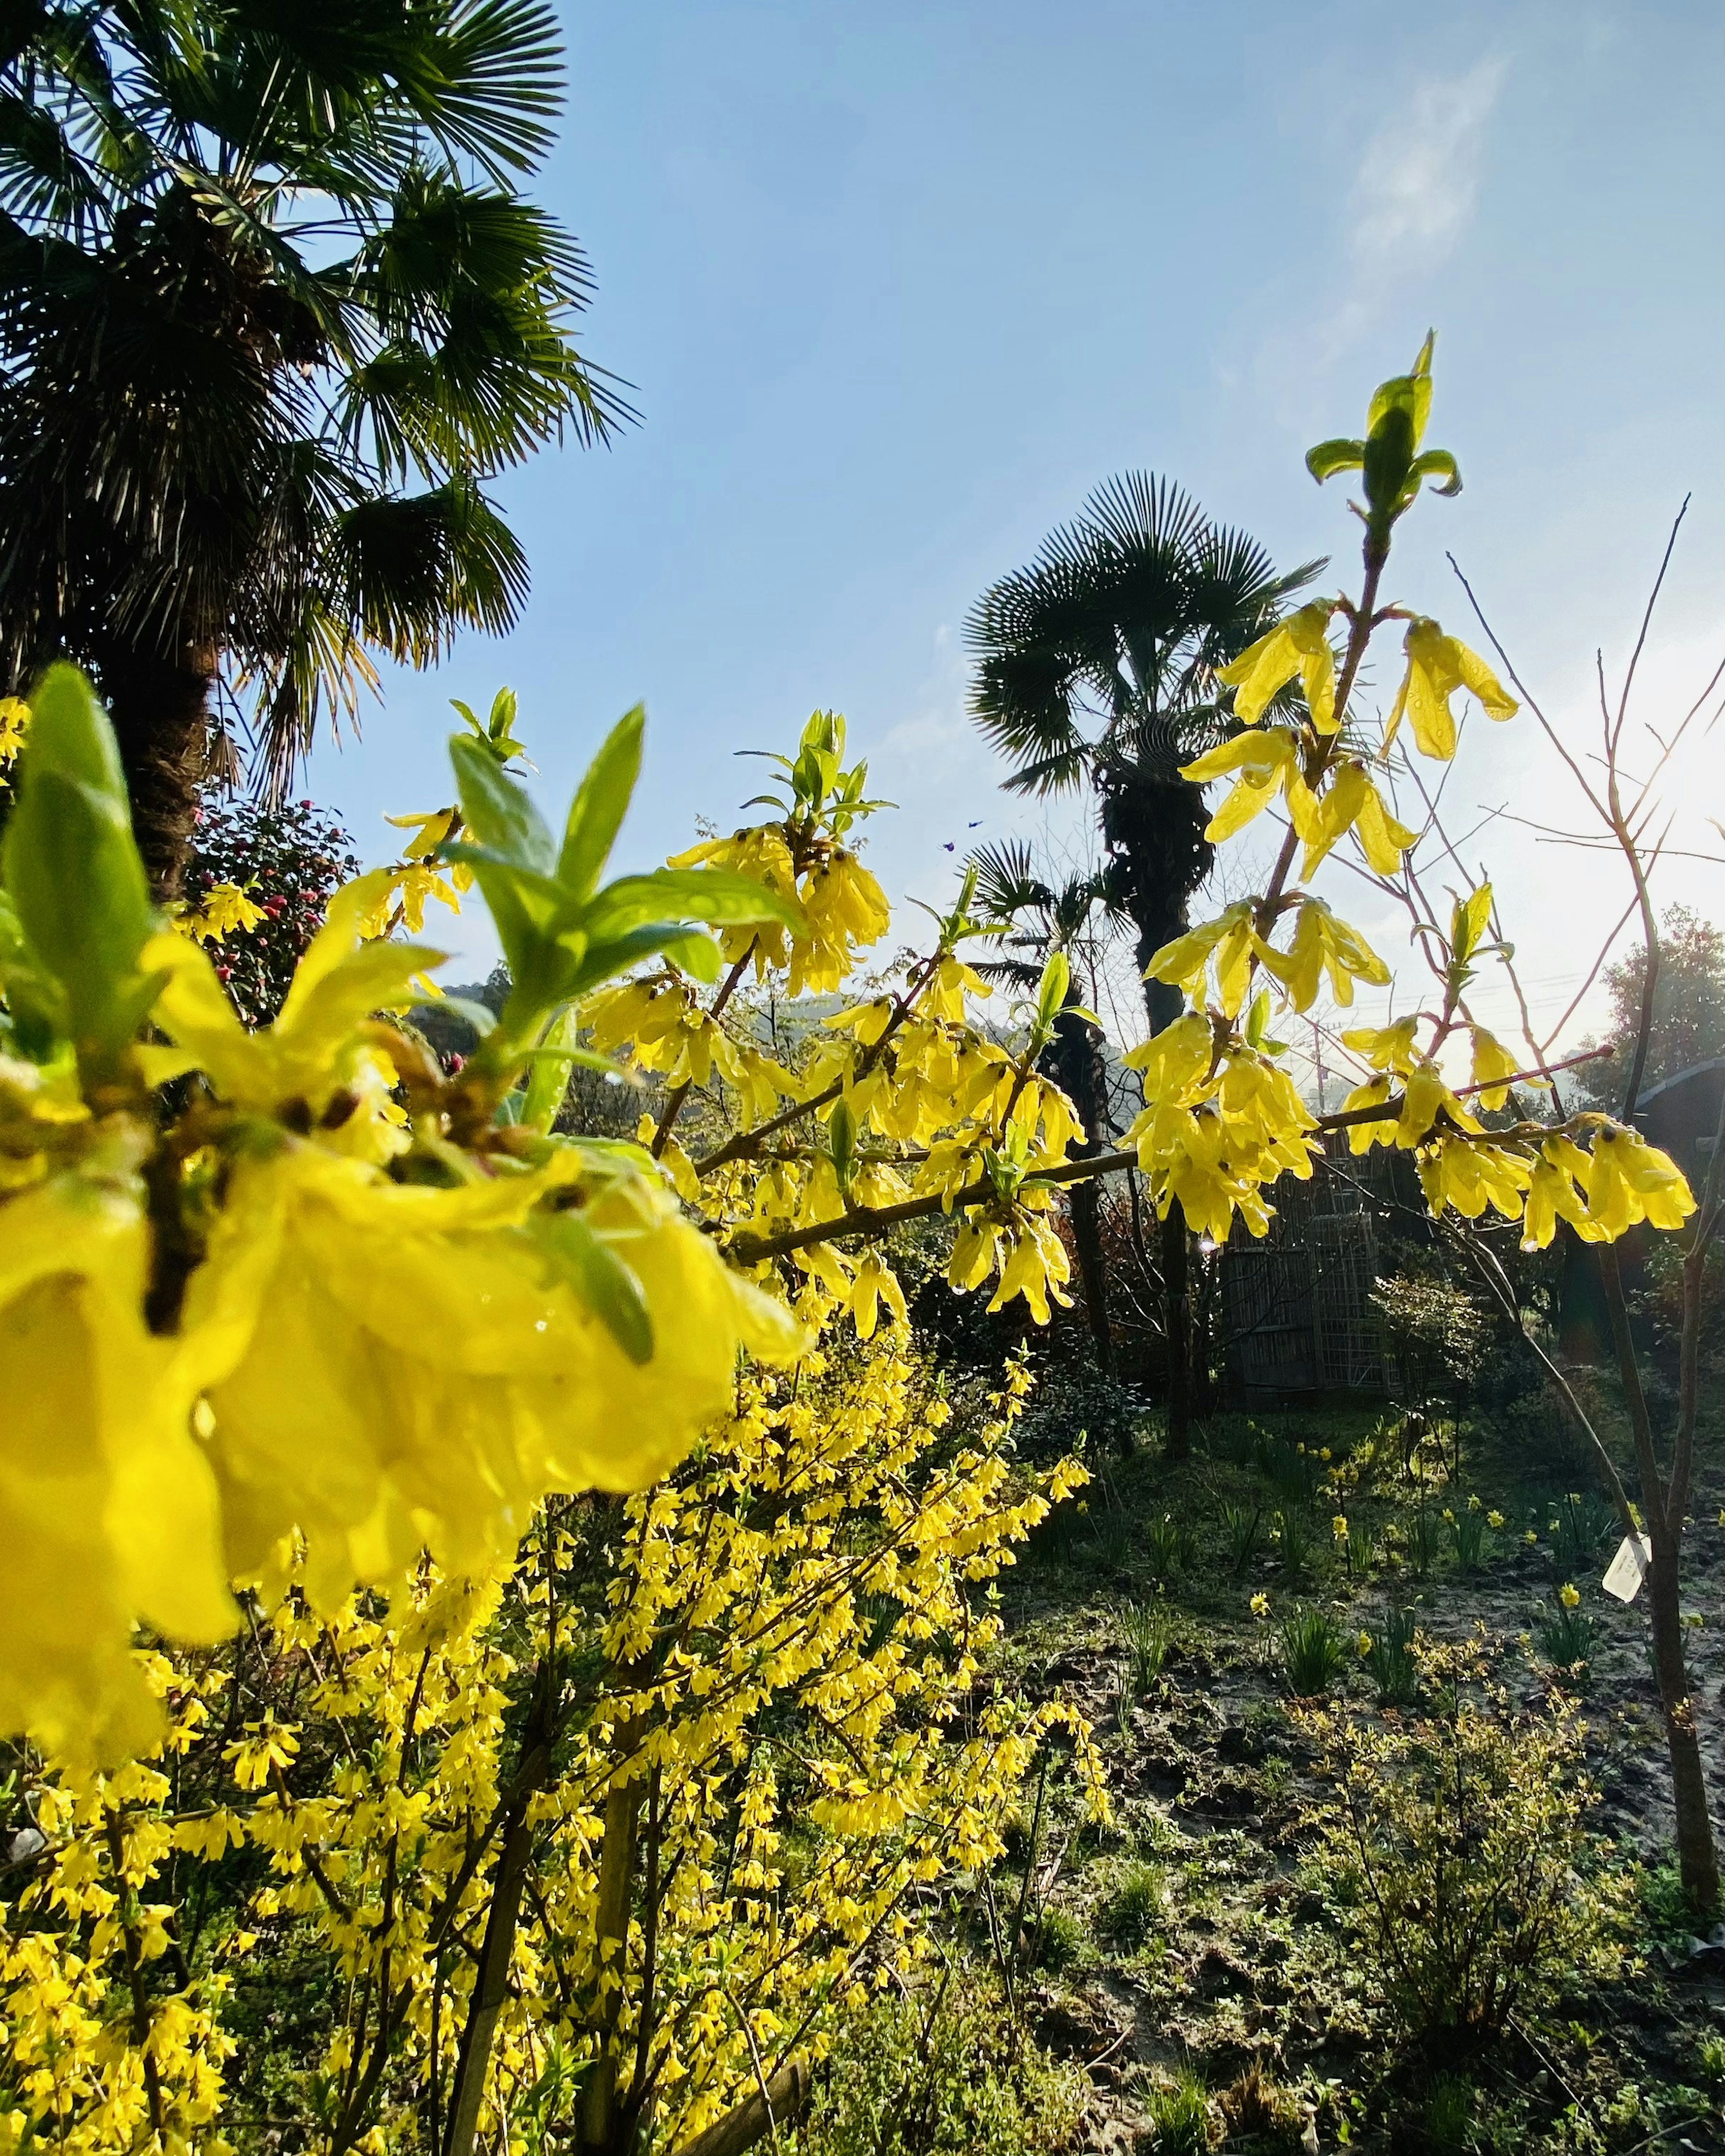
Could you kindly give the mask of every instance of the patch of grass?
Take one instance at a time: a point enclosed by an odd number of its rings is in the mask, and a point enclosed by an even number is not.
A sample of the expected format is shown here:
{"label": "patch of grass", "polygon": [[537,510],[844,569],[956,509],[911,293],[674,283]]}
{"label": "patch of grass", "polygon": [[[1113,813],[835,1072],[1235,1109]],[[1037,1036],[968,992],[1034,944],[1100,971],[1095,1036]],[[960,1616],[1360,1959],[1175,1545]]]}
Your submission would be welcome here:
{"label": "patch of grass", "polygon": [[1153,1577],[1167,1582],[1190,1568],[1195,1558],[1195,1540],[1190,1526],[1166,1513],[1161,1518],[1151,1521],[1144,1533],[1145,1548]]}
{"label": "patch of grass", "polygon": [[[1638,1881],[1638,1900],[1646,1928],[1656,1939],[1667,1943],[1683,1943],[1697,1932],[1702,1921],[1682,1884],[1679,1866],[1674,1858],[1670,1858],[1641,1871]],[[1721,2058],[1725,2061],[1725,2048],[1722,2048]]]}
{"label": "patch of grass", "polygon": [[1426,2100],[1424,2122],[1427,2138],[1433,2149],[1445,2152],[1461,2152],[1471,2145],[1475,2107],[1474,2092],[1469,2082],[1459,2075],[1446,2074],[1437,2077]]}
{"label": "patch of grass", "polygon": [[1346,1563],[1350,1579],[1359,1580],[1369,1576],[1374,1560],[1373,1543],[1369,1530],[1350,1523],[1345,1547]]}
{"label": "patch of grass", "polygon": [[1449,1523],[1458,1570],[1465,1575],[1477,1571],[1483,1559],[1487,1544],[1487,1528],[1484,1512],[1471,1507],[1456,1513]]}
{"label": "patch of grass", "polygon": [[1553,1535],[1554,1562],[1558,1573],[1565,1580],[1593,1570],[1600,1563],[1609,1546],[1622,1532],[1615,1511],[1608,1501],[1592,1492],[1567,1494],[1555,1502],[1548,1518],[1548,1532]]}
{"label": "patch of grass", "polygon": [[1102,1906],[1098,1919],[1098,1928],[1115,1943],[1131,1949],[1141,1946],[1154,1931],[1169,1903],[1169,1890],[1161,1866],[1134,1859],[1127,1864],[1115,1888]]}
{"label": "patch of grass", "polygon": [[1317,1698],[1330,1691],[1345,1662],[1347,1650],[1343,1636],[1327,1611],[1302,1607],[1283,1622],[1279,1636],[1280,1659],[1289,1690],[1297,1698]]}
{"label": "patch of grass", "polygon": [[1412,1705],[1418,1695],[1418,1670],[1411,1650],[1418,1625],[1412,1612],[1405,1608],[1390,1608],[1378,1626],[1367,1628],[1365,1635],[1369,1643],[1363,1658],[1381,1705],[1403,1707]]}
{"label": "patch of grass", "polygon": [[1236,1579],[1245,1577],[1260,1543],[1264,1507],[1230,1504],[1224,1507],[1222,1517],[1228,1545],[1231,1574]]}
{"label": "patch of grass", "polygon": [[1208,2092],[1200,2076],[1187,2066],[1169,2083],[1159,2084],[1149,2092],[1145,2109],[1154,2135],[1158,2156],[1204,2156],[1209,2147],[1210,2110]]}
{"label": "patch of grass", "polygon": [[1555,1670],[1570,1674],[1578,1682],[1586,1682],[1594,1645],[1594,1625],[1592,1618],[1579,1606],[1567,1607],[1560,1601],[1554,1605],[1541,1605],[1533,1626],[1543,1654]]}
{"label": "patch of grass", "polygon": [[1407,1548],[1409,1563],[1416,1578],[1424,1578],[1430,1573],[1438,1554],[1439,1543],[1437,1525],[1423,1505],[1415,1512],[1409,1522],[1407,1532]]}
{"label": "patch of grass", "polygon": [[1088,1942],[1084,1922],[1076,1913],[1061,1907],[1047,1907],[1028,1929],[1027,1958],[1031,1965],[1055,1974],[1069,1969],[1082,1957]]}
{"label": "patch of grass", "polygon": [[1301,1512],[1290,1510],[1281,1517],[1279,1548],[1284,1573],[1291,1581],[1306,1577],[1311,1569],[1316,1548],[1316,1539],[1311,1522]]}
{"label": "patch of grass", "polygon": [[1165,1604],[1127,1603],[1121,1606],[1118,1614],[1120,1631],[1127,1652],[1123,1681],[1133,1700],[1147,1696],[1162,1671],[1175,1632],[1171,1613]]}
{"label": "patch of grass", "polygon": [[999,1986],[983,1972],[961,1965],[943,1979],[904,1995],[893,1989],[875,1994],[862,2014],[848,2020],[794,2145],[803,2156],[935,2156],[978,2148],[995,2156],[1037,2156],[1071,2145],[1083,2114],[1086,2083],[1076,2068],[1053,2064],[1014,2020]]}
{"label": "patch of grass", "polygon": [[1093,1543],[1097,1560],[1108,1571],[1118,1572],[1128,1569],[1136,1553],[1132,1524],[1124,1511],[1111,1507],[1091,1516]]}

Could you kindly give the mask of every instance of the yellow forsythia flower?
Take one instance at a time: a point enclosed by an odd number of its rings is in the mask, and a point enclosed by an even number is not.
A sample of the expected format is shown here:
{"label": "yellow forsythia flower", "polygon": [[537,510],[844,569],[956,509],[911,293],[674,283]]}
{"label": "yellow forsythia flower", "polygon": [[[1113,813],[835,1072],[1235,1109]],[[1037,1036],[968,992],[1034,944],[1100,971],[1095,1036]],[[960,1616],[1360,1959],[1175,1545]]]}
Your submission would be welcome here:
{"label": "yellow forsythia flower", "polygon": [[1334,732],[1337,722],[1334,707],[1336,675],[1327,626],[1337,608],[1333,601],[1317,600],[1298,609],[1217,673],[1217,680],[1235,689],[1235,716],[1243,724],[1254,724],[1278,691],[1298,673],[1316,727],[1322,733]]}
{"label": "yellow forsythia flower", "polygon": [[207,1456],[192,1433],[192,1409],[203,1374],[201,1343],[159,1337],[146,1330],[142,1315],[151,1246],[136,1168],[143,1142],[117,1132],[80,1171],[54,1176],[8,1201],[0,1265],[0,1534],[7,1555],[0,1605],[0,1727],[28,1731],[45,1748],[113,1757],[147,1747],[159,1732],[160,1712],[130,1652],[136,1618],[185,1643],[211,1643],[231,1630],[236,1615],[221,1554],[215,1481]]}
{"label": "yellow forsythia flower", "polygon": [[1235,834],[1265,808],[1285,784],[1299,778],[1300,748],[1295,735],[1286,727],[1271,727],[1243,734],[1209,751],[1180,769],[1182,777],[1199,785],[1237,772],[1236,783],[1206,828],[1205,837],[1216,844]]}
{"label": "yellow forsythia flower", "polygon": [[1463,687],[1474,695],[1490,719],[1506,721],[1519,709],[1485,662],[1457,639],[1446,635],[1436,621],[1421,616],[1411,621],[1404,641],[1408,668],[1384,732],[1384,747],[1387,752],[1405,715],[1421,753],[1444,762],[1454,757],[1457,736],[1449,699]]}
{"label": "yellow forsythia flower", "polygon": [[172,919],[172,927],[182,934],[199,942],[223,942],[231,933],[249,932],[265,918],[264,909],[248,898],[239,886],[226,880],[213,886],[196,906],[189,907]]}

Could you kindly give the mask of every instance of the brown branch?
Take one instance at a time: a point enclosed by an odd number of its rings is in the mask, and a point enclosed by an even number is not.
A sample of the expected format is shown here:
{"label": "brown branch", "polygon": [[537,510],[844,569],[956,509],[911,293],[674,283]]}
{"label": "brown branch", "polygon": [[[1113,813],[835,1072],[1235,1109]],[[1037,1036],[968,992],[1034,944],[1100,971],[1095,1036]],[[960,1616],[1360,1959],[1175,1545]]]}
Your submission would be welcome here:
{"label": "brown branch", "polygon": [[784,2064],[748,2098],[675,2151],[675,2156],[742,2156],[773,2132],[777,2123],[792,2124],[808,2104],[814,2084],[808,2063],[795,2058]]}
{"label": "brown branch", "polygon": [[143,1970],[143,1951],[137,1923],[138,1898],[136,1890],[126,1881],[124,1839],[119,1815],[110,1809],[105,1812],[105,1838],[114,1869],[116,1889],[121,1912],[122,1940],[131,2005],[131,2041],[141,2054],[151,2126],[159,2142],[165,2134],[166,2121],[158,2066],[148,2044],[151,2032],[151,2019]]}
{"label": "brown branch", "polygon": [[[686,1081],[668,1096],[649,1148],[655,1159],[660,1158],[692,1086],[692,1081]],[[706,1015],[716,1020],[723,1011],[739,983],[758,942],[758,935],[752,937],[747,947],[734,963]]]}

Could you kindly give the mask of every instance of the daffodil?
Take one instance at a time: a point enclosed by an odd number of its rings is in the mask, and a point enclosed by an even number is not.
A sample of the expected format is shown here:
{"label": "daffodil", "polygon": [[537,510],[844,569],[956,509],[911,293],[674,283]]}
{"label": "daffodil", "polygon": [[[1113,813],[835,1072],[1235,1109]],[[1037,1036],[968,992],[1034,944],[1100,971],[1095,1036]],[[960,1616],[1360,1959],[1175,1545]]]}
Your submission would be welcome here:
{"label": "daffodil", "polygon": [[1579,1590],[1572,1583],[1566,1583],[1558,1589],[1558,1599],[1564,1609],[1574,1609],[1579,1604],[1581,1599]]}
{"label": "daffodil", "polygon": [[1235,716],[1242,724],[1255,724],[1271,700],[1297,674],[1315,725],[1321,732],[1333,733],[1337,724],[1334,708],[1336,675],[1327,625],[1337,608],[1334,601],[1317,600],[1297,609],[1227,665],[1217,670],[1217,680],[1235,689]]}
{"label": "daffodil", "polygon": [[1436,621],[1421,616],[1411,621],[1404,642],[1408,666],[1384,732],[1384,749],[1387,752],[1405,716],[1422,754],[1445,762],[1454,757],[1458,736],[1449,701],[1457,690],[1466,688],[1475,696],[1489,718],[1502,721],[1512,717],[1518,708],[1483,660],[1458,639],[1445,634]]}

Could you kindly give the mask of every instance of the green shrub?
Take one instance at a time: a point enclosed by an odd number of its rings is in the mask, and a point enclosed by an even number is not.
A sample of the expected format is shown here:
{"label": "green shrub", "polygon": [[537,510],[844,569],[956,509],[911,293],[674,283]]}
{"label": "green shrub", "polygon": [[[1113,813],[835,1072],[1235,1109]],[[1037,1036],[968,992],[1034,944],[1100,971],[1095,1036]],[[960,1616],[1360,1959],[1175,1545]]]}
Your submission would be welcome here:
{"label": "green shrub", "polygon": [[1149,2092],[1146,2105],[1147,2118],[1155,2136],[1154,2146],[1158,2156],[1203,2156],[1209,2144],[1210,2108],[1208,2092],[1201,2077],[1189,2067],[1183,2069],[1172,2082],[1156,2085]]}
{"label": "green shrub", "polygon": [[1279,1641],[1281,1661],[1290,1691],[1297,1698],[1315,1698],[1330,1691],[1345,1661],[1347,1650],[1343,1636],[1329,1614],[1321,1609],[1301,1608],[1282,1623]]}
{"label": "green shrub", "polygon": [[1632,1876],[1609,1867],[1588,1820],[1599,1797],[1586,1773],[1574,1702],[1558,1693],[1536,1712],[1516,1708],[1478,1650],[1424,1645],[1414,1650],[1423,1688],[1435,1702],[1430,1715],[1388,1727],[1336,1710],[1304,1709],[1298,1719],[1326,1752],[1337,1794],[1320,1820],[1318,1864],[1333,1880],[1358,1957],[1384,2010],[1436,2064],[1451,2063],[1498,2036],[1515,2014],[1575,1974],[1609,1976],[1620,1967]]}
{"label": "green shrub", "polygon": [[906,1998],[894,1991],[878,1994],[832,2052],[823,2084],[793,2143],[800,2156],[958,2156],[984,2149],[992,2156],[1046,2156],[1072,2141],[1084,2111],[1084,2082],[1076,2068],[1052,2064],[1013,2022],[997,1984],[974,1969],[962,1969],[946,1980]]}

